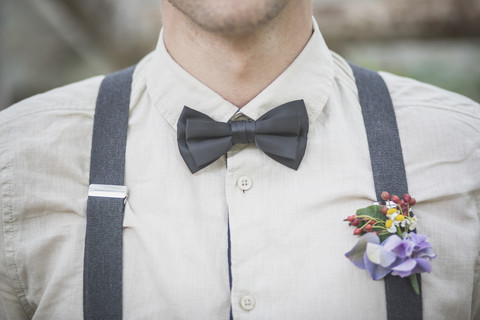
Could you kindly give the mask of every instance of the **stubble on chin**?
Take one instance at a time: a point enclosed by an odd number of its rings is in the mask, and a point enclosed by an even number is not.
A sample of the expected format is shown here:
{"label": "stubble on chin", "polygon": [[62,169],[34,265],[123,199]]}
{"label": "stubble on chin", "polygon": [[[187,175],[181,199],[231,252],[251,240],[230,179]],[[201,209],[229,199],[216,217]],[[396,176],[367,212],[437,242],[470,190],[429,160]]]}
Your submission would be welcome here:
{"label": "stubble on chin", "polygon": [[170,4],[182,13],[195,25],[209,32],[221,35],[238,35],[250,32],[260,28],[278,16],[290,0],[247,0],[243,1],[235,0],[220,0],[216,1],[200,0],[167,0]]}

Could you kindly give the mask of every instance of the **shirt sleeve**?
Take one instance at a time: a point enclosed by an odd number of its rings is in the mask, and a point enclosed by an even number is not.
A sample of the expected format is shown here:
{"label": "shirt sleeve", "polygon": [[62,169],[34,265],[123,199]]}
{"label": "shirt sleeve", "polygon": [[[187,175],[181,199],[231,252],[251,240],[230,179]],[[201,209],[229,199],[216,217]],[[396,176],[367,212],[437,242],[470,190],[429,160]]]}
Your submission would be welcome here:
{"label": "shirt sleeve", "polygon": [[[474,270],[474,278],[472,298],[472,319],[480,319],[480,245],[477,253],[475,265]],[[480,222],[480,190],[476,195],[476,200],[477,214]],[[479,241],[480,243],[480,238]]]}
{"label": "shirt sleeve", "polygon": [[7,247],[5,240],[5,226],[8,222],[7,214],[8,206],[8,186],[9,184],[7,170],[8,164],[6,157],[5,145],[0,144],[0,174],[0,200],[0,317],[5,320],[16,320],[29,319],[22,306],[18,298],[17,293],[13,285],[10,275],[11,268],[10,267],[11,264],[7,261],[7,251],[12,249]]}
{"label": "shirt sleeve", "polygon": [[[1,319],[10,320],[16,320],[29,319],[27,315],[24,311],[17,297],[15,292],[9,283],[9,280],[2,271],[0,274],[0,311],[3,318]],[[0,263],[4,263],[1,260]]]}

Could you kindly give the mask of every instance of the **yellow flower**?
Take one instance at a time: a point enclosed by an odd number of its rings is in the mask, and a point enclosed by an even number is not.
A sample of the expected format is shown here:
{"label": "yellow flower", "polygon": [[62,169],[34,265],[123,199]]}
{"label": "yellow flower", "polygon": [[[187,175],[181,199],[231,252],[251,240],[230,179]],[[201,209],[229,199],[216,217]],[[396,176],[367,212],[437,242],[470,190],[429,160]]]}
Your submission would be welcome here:
{"label": "yellow flower", "polygon": [[387,220],[385,223],[385,227],[388,229],[392,227],[393,221],[391,220]]}
{"label": "yellow flower", "polygon": [[385,222],[385,226],[388,232],[391,233],[396,233],[397,231],[397,224],[399,223],[394,223],[394,220],[390,219],[389,219]]}
{"label": "yellow flower", "polygon": [[396,208],[392,208],[387,211],[387,215],[390,215],[398,211],[397,210]]}

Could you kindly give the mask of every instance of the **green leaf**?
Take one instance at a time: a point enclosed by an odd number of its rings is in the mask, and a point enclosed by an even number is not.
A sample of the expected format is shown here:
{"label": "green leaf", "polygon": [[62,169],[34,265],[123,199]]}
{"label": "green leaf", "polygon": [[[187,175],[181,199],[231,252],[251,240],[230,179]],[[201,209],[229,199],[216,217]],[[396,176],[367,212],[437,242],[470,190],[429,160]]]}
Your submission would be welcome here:
{"label": "green leaf", "polygon": [[411,274],[409,277],[409,279],[413,288],[414,292],[418,295],[420,294],[419,287],[416,274]]}
{"label": "green leaf", "polygon": [[386,221],[387,219],[381,212],[381,210],[382,206],[374,205],[368,207],[357,210],[356,215],[364,215],[369,216],[377,220],[381,220]]}
{"label": "green leaf", "polygon": [[381,243],[393,234],[387,233],[380,233],[378,236],[380,240]]}

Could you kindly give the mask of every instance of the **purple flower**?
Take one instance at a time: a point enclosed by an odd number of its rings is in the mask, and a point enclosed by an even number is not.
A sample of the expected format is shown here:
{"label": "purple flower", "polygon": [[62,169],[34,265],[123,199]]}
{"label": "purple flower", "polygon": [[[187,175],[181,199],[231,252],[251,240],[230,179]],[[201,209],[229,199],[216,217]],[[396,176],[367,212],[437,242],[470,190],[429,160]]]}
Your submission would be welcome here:
{"label": "purple flower", "polygon": [[401,244],[391,250],[399,256],[403,255],[404,262],[392,267],[392,275],[397,275],[403,278],[415,273],[430,272],[431,270],[431,265],[430,260],[437,256],[433,252],[431,243],[426,242],[426,236],[422,235],[418,235],[415,233],[411,233],[404,239],[403,239]]}
{"label": "purple flower", "polygon": [[389,273],[403,277],[407,277],[414,273],[431,272],[431,267],[430,260],[436,257],[432,250],[432,245],[426,241],[426,236],[411,233],[404,237],[403,239],[396,235],[389,236],[381,245],[377,235],[373,233],[367,233],[361,237],[357,243],[345,256],[351,260],[356,266],[362,269],[366,269],[374,280],[378,280],[383,278]]}

